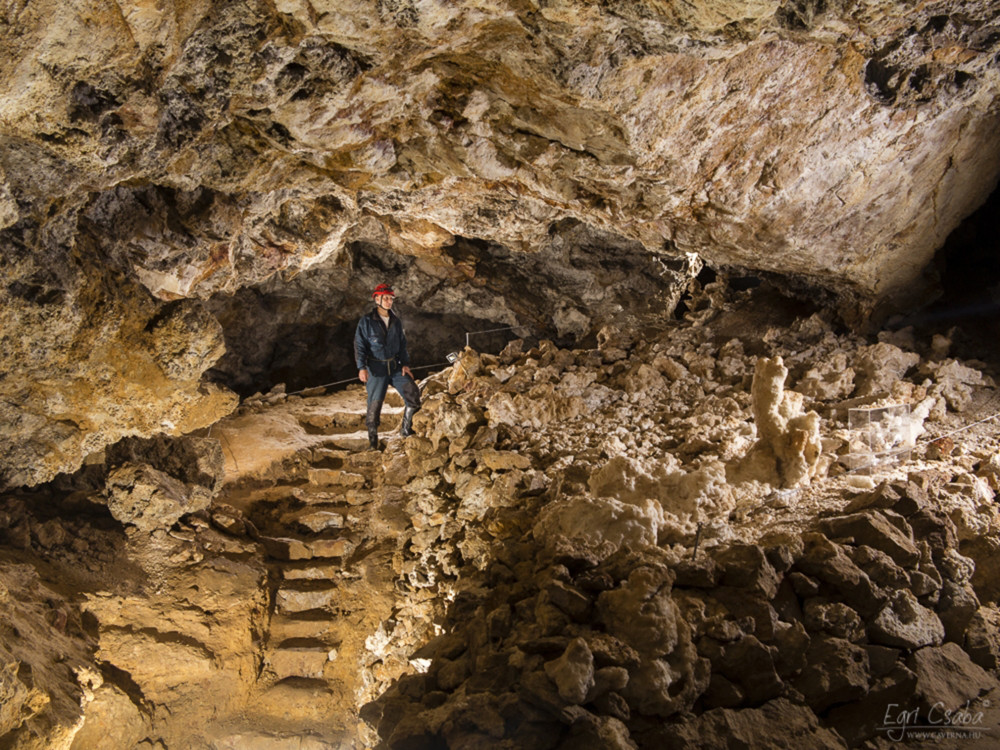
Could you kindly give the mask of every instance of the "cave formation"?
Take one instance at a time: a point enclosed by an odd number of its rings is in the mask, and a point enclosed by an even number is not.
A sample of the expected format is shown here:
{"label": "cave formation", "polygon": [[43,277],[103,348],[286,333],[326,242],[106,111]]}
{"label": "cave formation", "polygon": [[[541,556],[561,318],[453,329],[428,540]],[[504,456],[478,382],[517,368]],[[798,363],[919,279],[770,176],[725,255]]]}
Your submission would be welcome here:
{"label": "cave formation", "polygon": [[[932,0],[914,8],[887,3],[754,0],[720,3],[384,0],[11,0],[0,11],[0,748],[33,748],[445,748],[881,747],[949,738],[958,747],[990,747],[1000,729],[1000,523],[998,178],[1000,174],[1000,7],[985,0]],[[395,287],[424,401],[413,438],[397,436],[401,402],[389,396],[380,451],[368,450],[351,340],[381,282]]]}

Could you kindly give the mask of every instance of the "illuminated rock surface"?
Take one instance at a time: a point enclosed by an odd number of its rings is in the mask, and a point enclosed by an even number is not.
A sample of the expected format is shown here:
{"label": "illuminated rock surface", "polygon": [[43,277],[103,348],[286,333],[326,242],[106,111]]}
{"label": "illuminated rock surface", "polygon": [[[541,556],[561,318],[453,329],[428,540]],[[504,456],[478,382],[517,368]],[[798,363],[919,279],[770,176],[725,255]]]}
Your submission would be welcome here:
{"label": "illuminated rock surface", "polygon": [[[440,2],[436,0],[13,0],[0,9],[0,597],[0,745],[23,750],[452,748],[646,748],[722,746],[856,747],[943,705],[996,732],[1000,641],[1000,448],[996,386],[996,193],[1000,162],[1000,8],[982,0],[934,0],[914,8],[885,3]],[[425,397],[413,437],[366,451],[362,392],[353,381],[352,334],[376,282],[394,284]],[[400,406],[391,396],[382,431],[398,426]],[[899,464],[871,454],[898,449]]]}
{"label": "illuminated rock surface", "polygon": [[828,299],[856,324],[882,302],[887,310],[927,299],[930,260],[952,230],[990,194],[1000,172],[997,8],[990,2],[943,0],[903,9],[887,3],[619,3],[343,2],[339,0],[196,0],[177,5],[151,0],[34,0],[8,3],[0,20],[0,245],[2,249],[0,414],[4,483],[11,487],[46,481],[123,436],[184,432],[209,424],[234,406],[220,393],[207,398],[197,379],[223,355],[212,312],[226,327],[229,354],[219,364],[225,382],[248,395],[270,376],[289,383],[300,368],[344,370],[350,331],[335,324],[355,319],[373,285],[388,278],[404,292],[431,355],[461,347],[461,331],[519,324],[546,338],[594,336],[607,322],[672,310],[687,280],[705,261],[714,268],[772,276],[785,287]]}

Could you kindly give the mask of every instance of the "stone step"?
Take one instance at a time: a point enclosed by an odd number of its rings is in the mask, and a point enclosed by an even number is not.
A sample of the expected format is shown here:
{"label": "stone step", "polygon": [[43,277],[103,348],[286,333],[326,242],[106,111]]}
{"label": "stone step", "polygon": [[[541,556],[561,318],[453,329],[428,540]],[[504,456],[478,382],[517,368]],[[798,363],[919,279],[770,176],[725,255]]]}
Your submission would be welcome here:
{"label": "stone step", "polygon": [[[311,448],[309,455],[309,462],[315,468],[342,468],[350,459],[352,451],[324,444],[320,446]],[[358,430],[354,430],[347,434],[354,436],[359,436],[362,432]]]}
{"label": "stone step", "polygon": [[298,677],[312,679],[325,679],[327,666],[337,655],[336,650],[323,647],[298,647],[296,648],[281,648],[270,651],[266,656],[266,660],[275,677],[280,680],[292,677]]}
{"label": "stone step", "polygon": [[308,560],[316,558],[341,558],[350,555],[357,546],[356,542],[346,537],[304,540],[290,537],[260,537],[268,555],[274,559],[286,561]]}
{"label": "stone step", "polygon": [[[343,750],[346,745],[339,739],[329,741],[321,737],[322,727],[317,728],[317,736],[306,736],[303,730],[300,726],[296,731],[288,733],[272,732],[255,728],[248,728],[238,731],[231,731],[222,736],[212,738],[206,750],[246,750],[250,748],[257,750]],[[313,706],[313,702],[304,705]]]}
{"label": "stone step", "polygon": [[[355,458],[369,448],[367,431],[363,426],[360,430],[335,434],[327,434],[322,443],[320,449],[349,452]],[[383,420],[378,431],[379,439],[383,441],[399,438],[399,429],[401,420]]]}
{"label": "stone step", "polygon": [[338,564],[333,564],[321,565],[310,565],[303,567],[281,567],[280,572],[283,579],[287,581],[334,581],[341,580],[344,576],[344,569]]}
{"label": "stone step", "polygon": [[369,447],[368,437],[366,432],[355,432],[338,436],[331,436],[324,441],[325,445],[354,452],[365,450]]}
{"label": "stone step", "polygon": [[276,611],[286,615],[322,609],[330,609],[342,596],[340,591],[335,587],[306,590],[288,588],[281,588],[276,592],[275,607]]}
{"label": "stone step", "polygon": [[296,641],[307,639],[326,646],[333,644],[337,639],[333,620],[328,616],[321,619],[309,619],[287,615],[277,614],[271,620],[269,631],[269,642],[279,645],[291,641]]}
{"label": "stone step", "polygon": [[291,512],[280,517],[279,522],[288,528],[299,527],[315,533],[343,528],[345,520],[343,513],[328,510],[308,509]]}
{"label": "stone step", "polygon": [[350,504],[347,499],[347,496],[356,492],[366,492],[363,490],[345,489],[347,488],[329,490],[323,489],[319,489],[313,486],[296,487],[293,497],[295,504],[316,505],[337,505]]}
{"label": "stone step", "polygon": [[[338,727],[331,721],[344,714],[344,703],[351,698],[325,680],[291,677],[278,682],[262,693],[253,715],[255,727],[265,726],[272,730],[281,728],[303,740],[301,745],[291,745],[287,750],[318,750],[319,746],[311,744],[309,732],[331,741],[330,750],[345,750],[356,746],[357,726]],[[273,750],[269,745],[246,744],[237,746],[231,750]]]}
{"label": "stone step", "polygon": [[[367,480],[365,476],[361,474],[340,469],[332,469],[312,468],[308,470],[308,479],[311,484],[321,486],[333,486],[349,488],[359,488],[364,486]],[[367,445],[367,438],[365,438],[365,445]]]}

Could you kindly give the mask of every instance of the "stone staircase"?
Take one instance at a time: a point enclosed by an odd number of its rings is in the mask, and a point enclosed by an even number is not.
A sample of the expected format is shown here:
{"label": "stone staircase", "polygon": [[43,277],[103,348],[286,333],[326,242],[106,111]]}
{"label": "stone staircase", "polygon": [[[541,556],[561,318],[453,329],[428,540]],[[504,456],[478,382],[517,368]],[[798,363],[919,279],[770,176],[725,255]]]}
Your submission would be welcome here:
{"label": "stone staircase", "polygon": [[264,552],[269,573],[269,617],[265,627],[253,725],[267,728],[268,743],[287,737],[290,749],[305,736],[337,750],[364,747],[367,728],[357,717],[357,707],[376,696],[395,676],[412,669],[405,657],[432,634],[414,630],[409,647],[396,631],[395,617],[407,595],[398,588],[410,518],[400,506],[406,493],[384,481],[384,463],[405,459],[402,439],[397,435],[403,405],[389,402],[384,409],[380,433],[387,446],[385,452],[369,451],[363,410],[322,411],[299,420],[317,443],[294,456],[295,470],[266,486],[232,488],[217,499],[238,508],[251,523]]}
{"label": "stone staircase", "polygon": [[[308,417],[302,421],[302,426],[308,432],[322,436],[323,444],[326,448],[335,450],[360,451],[368,448],[367,429],[365,423],[365,403],[363,398],[358,400],[349,408],[332,412],[321,412]],[[387,396],[382,410],[379,431],[381,440],[390,439],[397,434],[402,420],[403,404],[397,393],[391,391]],[[332,466],[337,461],[328,461]],[[322,483],[322,476],[317,479]],[[322,467],[315,470],[322,471]]]}

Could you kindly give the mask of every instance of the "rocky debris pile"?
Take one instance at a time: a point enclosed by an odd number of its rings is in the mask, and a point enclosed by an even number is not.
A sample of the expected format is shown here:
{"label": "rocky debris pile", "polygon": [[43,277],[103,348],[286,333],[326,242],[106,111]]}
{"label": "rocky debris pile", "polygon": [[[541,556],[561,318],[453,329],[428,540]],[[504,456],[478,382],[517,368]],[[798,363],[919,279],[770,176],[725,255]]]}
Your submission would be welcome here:
{"label": "rocky debris pile", "polygon": [[983,604],[971,581],[976,563],[958,551],[958,529],[935,501],[934,475],[916,474],[859,497],[846,512],[824,518],[805,534],[767,534],[760,544],[722,544],[697,557],[683,549],[632,544],[600,560],[590,546],[546,552],[531,542],[505,544],[486,568],[481,589],[468,592],[451,608],[448,631],[413,656],[431,661],[428,671],[403,678],[363,712],[390,748],[459,747],[491,742],[493,747],[574,748],[687,747],[692,742],[725,747],[736,739],[795,738],[811,747],[853,747],[876,736],[893,704],[926,716],[933,709],[956,711],[995,687],[1000,654],[996,599]]}
{"label": "rocky debris pile", "polygon": [[[564,351],[547,342],[526,352],[516,343],[495,358],[467,351],[449,375],[428,385],[425,409],[416,417],[419,436],[405,442],[409,467],[444,476],[459,502],[465,549],[480,549],[477,577],[465,571],[443,635],[413,655],[429,668],[403,678],[362,712],[388,747],[683,747],[694,738],[781,737],[820,747],[849,747],[875,737],[889,703],[926,713],[935,703],[956,709],[995,687],[1000,641],[996,589],[976,569],[993,570],[1000,520],[995,503],[997,434],[987,430],[978,446],[946,455],[915,437],[941,432],[976,398],[991,398],[992,382],[974,367],[941,357],[941,341],[926,360],[903,331],[876,343],[836,334],[815,315],[755,340],[724,336],[697,323],[640,336],[609,332],[597,350]],[[911,464],[879,468],[889,482],[851,472],[848,408],[890,403],[909,404]],[[489,467],[498,454],[523,461],[501,463],[503,473]]]}

